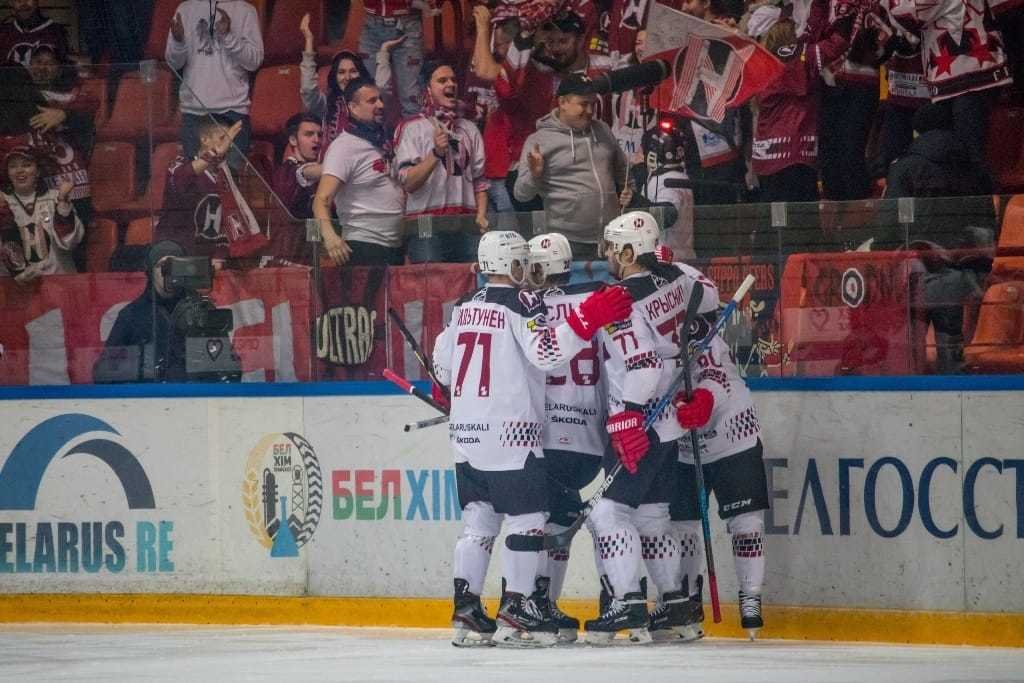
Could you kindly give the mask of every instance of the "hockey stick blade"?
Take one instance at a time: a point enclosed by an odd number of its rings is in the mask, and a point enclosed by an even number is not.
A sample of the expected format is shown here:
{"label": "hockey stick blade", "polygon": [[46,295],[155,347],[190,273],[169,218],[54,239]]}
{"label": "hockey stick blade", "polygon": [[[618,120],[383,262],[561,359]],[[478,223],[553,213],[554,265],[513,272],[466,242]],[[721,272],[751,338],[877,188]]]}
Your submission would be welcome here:
{"label": "hockey stick blade", "polygon": [[[622,468],[621,462],[616,464],[603,482],[588,500],[576,519],[568,529],[557,534],[540,536],[510,535],[505,538],[505,545],[510,551],[536,551],[566,548],[570,545],[576,533],[583,525],[593,508],[600,500]],[[699,343],[694,351],[695,356],[706,350],[725,325],[755,281],[754,274],[748,274],[720,314],[713,327]],[[680,389],[684,381],[682,372],[674,381],[666,393],[645,417],[645,429],[650,427]]]}
{"label": "hockey stick blade", "polygon": [[440,415],[436,417],[406,424],[404,428],[405,432],[413,431],[445,423],[449,420],[449,415]]}

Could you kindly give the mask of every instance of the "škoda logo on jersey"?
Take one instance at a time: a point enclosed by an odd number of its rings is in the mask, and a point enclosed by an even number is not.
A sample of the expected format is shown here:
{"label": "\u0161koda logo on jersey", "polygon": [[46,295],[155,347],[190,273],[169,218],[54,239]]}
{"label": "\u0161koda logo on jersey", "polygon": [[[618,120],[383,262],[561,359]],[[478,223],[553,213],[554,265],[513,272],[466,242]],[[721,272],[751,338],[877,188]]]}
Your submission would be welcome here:
{"label": "\u0161koda logo on jersey", "polygon": [[323,494],[320,465],[312,446],[300,435],[293,433],[265,435],[251,451],[246,463],[245,478],[242,487],[242,504],[249,530],[272,557],[297,557],[301,546],[310,541],[320,520]]}

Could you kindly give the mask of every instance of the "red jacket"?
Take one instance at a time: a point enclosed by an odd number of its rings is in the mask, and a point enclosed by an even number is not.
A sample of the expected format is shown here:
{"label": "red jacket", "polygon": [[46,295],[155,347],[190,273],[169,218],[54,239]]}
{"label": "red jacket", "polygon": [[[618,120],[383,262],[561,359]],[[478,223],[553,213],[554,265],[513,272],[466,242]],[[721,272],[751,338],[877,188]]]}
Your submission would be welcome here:
{"label": "red jacket", "polygon": [[752,166],[757,175],[772,175],[788,167],[800,164],[815,167],[817,160],[819,99],[823,69],[842,57],[849,43],[840,33],[832,33],[827,39],[813,43],[806,39],[778,48],[774,54],[785,66],[784,73],[758,97],[759,106],[753,141]]}

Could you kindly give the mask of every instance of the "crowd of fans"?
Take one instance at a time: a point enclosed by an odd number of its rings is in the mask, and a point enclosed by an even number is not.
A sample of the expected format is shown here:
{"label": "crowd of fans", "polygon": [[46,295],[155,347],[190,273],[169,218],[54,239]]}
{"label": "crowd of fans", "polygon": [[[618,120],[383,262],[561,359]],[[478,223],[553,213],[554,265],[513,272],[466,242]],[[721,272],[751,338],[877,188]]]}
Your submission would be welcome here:
{"label": "crowd of fans", "polygon": [[[596,258],[600,227],[625,207],[662,206],[669,210],[668,241],[682,257],[694,256],[692,206],[745,201],[857,200],[877,196],[949,196],[998,192],[985,152],[988,118],[997,98],[1011,96],[1022,36],[1020,12],[1013,0],[753,0],[669,0],[664,4],[754,39],[784,64],[783,75],[717,125],[652,110],[645,91],[596,94],[594,76],[644,59],[645,21],[654,0],[493,0],[473,6],[463,28],[474,44],[462,54],[424,55],[423,24],[439,11],[432,0],[367,0],[358,52],[339,50],[330,61],[325,88],[317,83],[321,50],[308,15],[294,17],[295,41],[301,45],[301,103],[276,139],[279,161],[265,179],[281,211],[271,219],[249,194],[252,82],[265,60],[260,15],[248,0],[182,0],[166,36],[165,61],[180,74],[180,155],[171,163],[153,239],[174,239],[190,254],[249,264],[309,265],[312,259],[303,219],[319,219],[323,255],[339,266],[474,260],[476,242],[502,212],[545,210],[548,229],[566,234],[578,259]],[[0,52],[7,95],[0,116],[0,265],[19,280],[80,270],[93,216],[88,169],[98,103],[83,87],[66,31],[41,13],[37,0],[10,0],[12,15],[0,27]],[[97,34],[110,35],[115,55],[141,55],[140,18],[114,27],[124,3],[93,1],[79,7],[88,58],[102,53]],[[445,216],[462,228],[420,236],[405,226],[419,216]]]}

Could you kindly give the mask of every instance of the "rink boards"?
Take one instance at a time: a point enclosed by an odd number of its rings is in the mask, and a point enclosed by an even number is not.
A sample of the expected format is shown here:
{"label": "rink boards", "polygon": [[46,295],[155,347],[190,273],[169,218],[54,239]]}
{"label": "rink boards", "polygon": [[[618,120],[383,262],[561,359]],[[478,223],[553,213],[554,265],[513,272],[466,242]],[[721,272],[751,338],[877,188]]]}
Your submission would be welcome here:
{"label": "rink boards", "polygon": [[[75,398],[0,400],[0,593],[0,620],[203,621],[229,623],[335,623],[357,625],[441,625],[449,614],[452,545],[462,526],[445,426],[405,434],[402,424],[432,416],[429,409],[376,383],[322,386],[323,395],[280,395],[298,387],[223,390],[182,389],[179,397],[156,397],[139,388],[130,396],[78,389]],[[767,619],[775,637],[1024,645],[1024,591],[1019,590],[1024,536],[1024,389],[894,391],[891,383],[882,390],[754,392],[762,422],[773,508],[767,516]],[[589,535],[577,537],[565,591],[566,604],[589,613],[598,588]],[[730,549],[723,523],[714,518],[716,556],[723,602],[736,601]],[[485,594],[497,595],[499,571],[493,567]],[[727,609],[725,635],[735,631],[735,616]],[[326,395],[332,391],[357,391],[359,395]]]}

